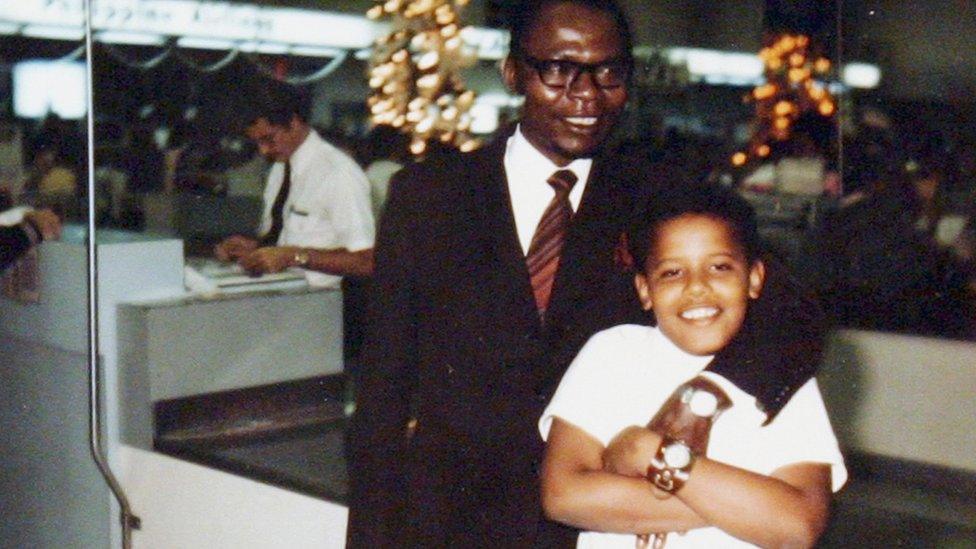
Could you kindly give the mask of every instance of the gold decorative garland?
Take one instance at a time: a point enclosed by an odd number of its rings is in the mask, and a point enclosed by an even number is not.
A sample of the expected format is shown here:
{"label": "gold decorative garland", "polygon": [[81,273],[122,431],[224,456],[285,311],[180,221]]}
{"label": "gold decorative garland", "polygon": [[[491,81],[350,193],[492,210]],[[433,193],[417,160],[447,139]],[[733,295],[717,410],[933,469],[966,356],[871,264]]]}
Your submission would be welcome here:
{"label": "gold decorative garland", "polygon": [[760,51],[759,56],[764,62],[765,83],[755,87],[743,100],[755,103],[756,127],[746,151],[736,152],[731,159],[733,166],[742,166],[752,159],[767,157],[770,153],[770,142],[783,141],[790,137],[794,123],[804,113],[814,111],[825,117],[831,117],[836,113],[837,103],[824,82],[814,77],[825,78],[829,73],[833,64],[825,57],[812,55],[810,51],[810,38],[804,35],[786,33],[775,38],[771,44]]}
{"label": "gold decorative garland", "polygon": [[410,150],[415,156],[427,152],[429,141],[436,139],[463,152],[472,151],[482,144],[469,133],[472,120],[470,109],[474,103],[475,93],[466,89],[460,75],[460,70],[473,64],[477,58],[463,42],[458,12],[469,0],[379,0],[366,14],[370,18],[393,17],[391,32],[374,43],[370,62],[369,77],[370,95],[367,101],[372,123],[389,125],[411,136]]}

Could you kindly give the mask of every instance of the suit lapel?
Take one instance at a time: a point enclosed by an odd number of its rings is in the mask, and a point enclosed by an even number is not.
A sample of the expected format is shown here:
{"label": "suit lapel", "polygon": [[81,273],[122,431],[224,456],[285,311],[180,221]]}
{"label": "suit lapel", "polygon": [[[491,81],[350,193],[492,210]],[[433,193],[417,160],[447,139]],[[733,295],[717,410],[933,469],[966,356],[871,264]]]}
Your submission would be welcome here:
{"label": "suit lapel", "polygon": [[493,274],[494,281],[491,287],[499,291],[493,298],[500,309],[501,318],[508,318],[521,333],[536,329],[540,326],[525,259],[517,234],[504,167],[503,157],[507,140],[506,136],[499,136],[488,151],[479,157],[479,163],[473,173],[484,174],[483,184],[477,187],[474,195],[486,241],[486,257],[497,264],[484,270]]}
{"label": "suit lapel", "polygon": [[577,301],[577,297],[586,291],[586,273],[596,269],[613,269],[612,252],[616,236],[613,229],[617,222],[614,198],[614,180],[604,174],[609,173],[607,163],[598,157],[594,162],[581,202],[573,218],[562,253],[550,303],[548,315],[550,320],[556,319]]}

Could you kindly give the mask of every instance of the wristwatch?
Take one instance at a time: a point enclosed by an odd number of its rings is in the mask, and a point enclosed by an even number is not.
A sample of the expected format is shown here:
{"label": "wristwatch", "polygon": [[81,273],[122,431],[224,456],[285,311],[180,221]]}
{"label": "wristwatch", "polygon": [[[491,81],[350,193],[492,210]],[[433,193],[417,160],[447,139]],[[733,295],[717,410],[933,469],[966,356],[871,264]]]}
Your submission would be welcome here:
{"label": "wristwatch", "polygon": [[296,266],[304,268],[308,265],[309,261],[309,254],[308,250],[303,248],[299,248],[295,253],[294,258],[294,262]]}
{"label": "wristwatch", "polygon": [[664,491],[671,493],[677,492],[689,478],[691,469],[694,463],[695,457],[690,447],[683,441],[671,438],[665,437],[651,461],[647,474],[648,479],[657,487]]}

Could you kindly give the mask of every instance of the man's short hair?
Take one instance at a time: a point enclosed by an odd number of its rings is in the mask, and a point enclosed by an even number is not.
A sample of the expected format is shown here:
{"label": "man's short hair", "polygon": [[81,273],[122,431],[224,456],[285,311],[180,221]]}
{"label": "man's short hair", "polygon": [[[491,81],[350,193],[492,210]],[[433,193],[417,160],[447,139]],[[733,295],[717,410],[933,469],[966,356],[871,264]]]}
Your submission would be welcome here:
{"label": "man's short hair", "polygon": [[596,11],[608,14],[614,22],[618,29],[624,55],[629,62],[632,58],[633,40],[630,25],[622,8],[615,0],[527,0],[519,2],[513,2],[507,16],[510,33],[510,54],[514,56],[525,53],[523,47],[544,8],[557,4],[573,4]]}
{"label": "man's short hair", "polygon": [[311,108],[311,102],[308,94],[299,88],[277,80],[268,80],[252,88],[243,98],[243,121],[247,127],[263,117],[272,125],[283,126],[288,126],[294,116],[303,122],[307,122]]}
{"label": "man's short hair", "polygon": [[657,232],[664,223],[687,214],[695,214],[707,216],[725,223],[731,231],[735,243],[742,248],[748,262],[752,262],[760,258],[762,247],[755,212],[749,203],[735,191],[717,184],[703,183],[694,183],[670,186],[652,194],[647,201],[637,207],[630,221],[627,232],[628,248],[638,270],[643,270],[652,247],[656,244]]}

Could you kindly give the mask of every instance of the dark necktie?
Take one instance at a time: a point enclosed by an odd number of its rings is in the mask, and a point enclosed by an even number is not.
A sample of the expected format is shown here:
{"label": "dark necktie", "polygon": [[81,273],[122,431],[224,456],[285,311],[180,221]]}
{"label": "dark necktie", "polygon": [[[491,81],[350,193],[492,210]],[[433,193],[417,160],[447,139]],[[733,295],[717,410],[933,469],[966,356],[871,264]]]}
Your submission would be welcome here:
{"label": "dark necktie", "polygon": [[561,251],[573,212],[569,198],[569,194],[577,179],[576,175],[570,170],[558,170],[547,180],[555,191],[555,195],[545,211],[536,229],[527,254],[526,260],[539,315],[543,319],[548,306],[554,279],[558,268]]}
{"label": "dark necktie", "polygon": [[291,173],[290,162],[286,162],[284,174],[281,186],[271,209],[271,226],[263,240],[266,245],[276,245],[283,227],[284,209],[290,190],[290,177]]}

